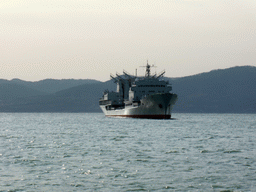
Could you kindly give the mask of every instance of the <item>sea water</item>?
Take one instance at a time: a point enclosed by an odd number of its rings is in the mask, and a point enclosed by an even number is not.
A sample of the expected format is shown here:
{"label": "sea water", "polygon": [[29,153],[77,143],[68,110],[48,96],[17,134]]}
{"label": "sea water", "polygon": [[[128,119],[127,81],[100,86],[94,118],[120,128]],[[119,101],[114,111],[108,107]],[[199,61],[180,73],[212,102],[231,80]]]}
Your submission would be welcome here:
{"label": "sea water", "polygon": [[109,118],[100,113],[0,113],[0,191],[256,191],[256,114],[173,114],[173,120],[161,120],[118,118]]}

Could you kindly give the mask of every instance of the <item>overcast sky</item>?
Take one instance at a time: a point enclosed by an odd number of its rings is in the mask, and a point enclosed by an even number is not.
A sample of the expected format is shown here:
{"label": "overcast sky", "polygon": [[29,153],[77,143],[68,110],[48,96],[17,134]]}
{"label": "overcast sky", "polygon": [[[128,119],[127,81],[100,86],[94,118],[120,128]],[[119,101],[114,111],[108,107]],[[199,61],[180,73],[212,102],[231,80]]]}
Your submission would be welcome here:
{"label": "overcast sky", "polygon": [[160,72],[165,69],[167,77],[181,77],[209,71],[215,69],[246,65],[256,66],[256,0],[250,0],[16,0],[0,0],[0,79],[7,79],[18,78],[31,81],[36,81],[48,78],[61,79],[95,79],[103,81],[109,80],[109,73],[122,73],[123,69],[134,75],[136,67],[140,76],[144,73],[144,69],[140,67],[146,64],[147,60],[158,67],[152,71]]}

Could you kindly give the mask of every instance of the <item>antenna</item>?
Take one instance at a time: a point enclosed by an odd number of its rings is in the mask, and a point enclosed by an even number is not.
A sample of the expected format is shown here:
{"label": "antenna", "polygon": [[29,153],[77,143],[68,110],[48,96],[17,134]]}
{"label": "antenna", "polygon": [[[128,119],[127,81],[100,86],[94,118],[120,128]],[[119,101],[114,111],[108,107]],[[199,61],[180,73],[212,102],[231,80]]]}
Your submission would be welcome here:
{"label": "antenna", "polygon": [[156,77],[157,79],[161,77],[165,74],[165,70],[163,71]]}
{"label": "antenna", "polygon": [[113,74],[110,74],[111,79],[115,80],[114,81],[115,84],[116,82],[117,84],[118,80],[116,77],[115,78]]}
{"label": "antenna", "polygon": [[142,67],[146,67],[146,71],[145,75],[146,77],[150,77],[150,68],[153,67],[157,67],[154,65],[149,65],[148,63],[148,59],[147,61],[147,65],[145,66],[139,66]]}
{"label": "antenna", "polygon": [[125,80],[124,79],[120,74],[116,72],[116,76],[118,76],[116,78],[121,81]]}

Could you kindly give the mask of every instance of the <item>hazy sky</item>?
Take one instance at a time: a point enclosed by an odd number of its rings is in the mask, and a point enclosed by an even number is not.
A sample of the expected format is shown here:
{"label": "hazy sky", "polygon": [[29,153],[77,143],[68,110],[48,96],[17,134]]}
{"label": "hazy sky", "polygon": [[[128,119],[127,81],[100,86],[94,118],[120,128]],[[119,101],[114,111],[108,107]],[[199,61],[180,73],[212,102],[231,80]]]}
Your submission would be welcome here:
{"label": "hazy sky", "polygon": [[213,69],[247,65],[256,66],[256,0],[251,0],[0,0],[0,79],[6,79],[19,78],[24,80],[35,81],[48,78],[61,79],[73,78],[78,79],[94,79],[105,81],[109,79],[109,74],[117,72],[122,73],[123,69],[134,75],[136,67],[139,74],[144,74],[144,69],[139,67],[145,65],[147,61],[158,66],[152,71],[160,72],[165,69],[167,77],[180,77],[209,71]]}

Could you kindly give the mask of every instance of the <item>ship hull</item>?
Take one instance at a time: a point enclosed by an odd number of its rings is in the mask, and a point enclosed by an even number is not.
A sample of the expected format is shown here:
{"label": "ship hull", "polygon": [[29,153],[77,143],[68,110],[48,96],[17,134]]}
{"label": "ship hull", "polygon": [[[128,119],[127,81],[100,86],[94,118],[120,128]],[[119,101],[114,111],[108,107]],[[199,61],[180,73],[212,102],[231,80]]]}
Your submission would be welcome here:
{"label": "ship hull", "polygon": [[176,94],[168,93],[160,93],[156,94],[148,95],[141,99],[140,103],[138,106],[130,105],[126,106],[122,109],[111,110],[107,110],[107,109],[106,105],[100,105],[101,108],[105,115],[111,117],[124,117],[137,118],[158,119],[170,119],[171,117],[171,111],[177,99],[177,95]]}

